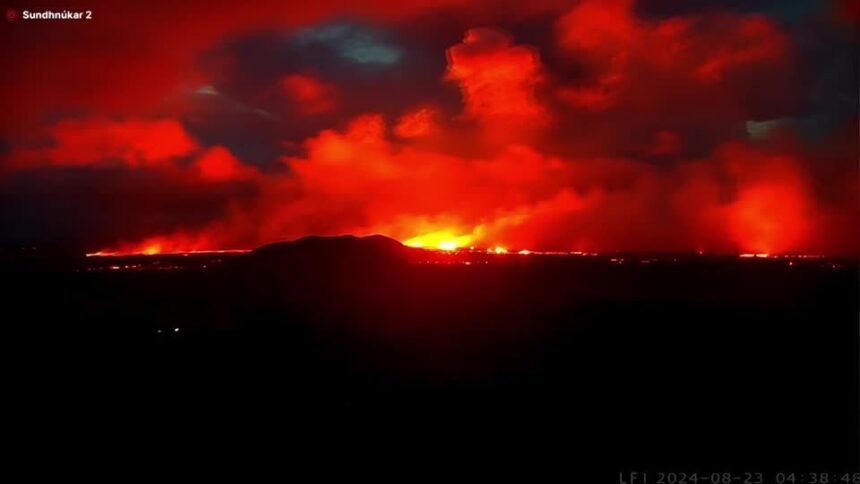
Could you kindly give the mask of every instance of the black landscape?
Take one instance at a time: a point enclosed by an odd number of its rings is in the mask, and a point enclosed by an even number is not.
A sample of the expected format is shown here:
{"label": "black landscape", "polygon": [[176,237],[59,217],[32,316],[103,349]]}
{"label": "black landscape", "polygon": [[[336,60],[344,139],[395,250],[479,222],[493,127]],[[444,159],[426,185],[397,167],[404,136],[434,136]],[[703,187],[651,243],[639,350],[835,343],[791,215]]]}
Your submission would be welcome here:
{"label": "black landscape", "polygon": [[8,248],[3,252],[3,290],[6,297],[6,364],[27,410],[52,415],[58,394],[66,403],[60,413],[108,411],[119,414],[216,415],[220,422],[250,417],[285,423],[309,414],[349,420],[375,419],[416,429],[431,423],[480,422],[506,431],[496,445],[531,447],[524,435],[544,433],[567,441],[555,450],[585,447],[589,462],[600,470],[663,469],[682,463],[687,470],[849,470],[858,466],[858,292],[857,261],[822,258],[741,258],[736,255],[610,254],[596,255],[449,253],[408,248],[388,238],[345,236],[272,244],[243,255],[213,254],[112,257],[81,257],[40,249]]}

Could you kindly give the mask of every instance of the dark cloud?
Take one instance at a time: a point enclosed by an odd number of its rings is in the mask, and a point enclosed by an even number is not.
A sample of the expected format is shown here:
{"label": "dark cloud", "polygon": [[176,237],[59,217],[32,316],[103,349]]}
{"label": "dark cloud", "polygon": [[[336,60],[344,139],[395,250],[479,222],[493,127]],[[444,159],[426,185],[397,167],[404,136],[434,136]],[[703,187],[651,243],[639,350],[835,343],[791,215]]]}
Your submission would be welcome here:
{"label": "dark cloud", "polygon": [[815,15],[819,15],[827,11],[830,7],[827,0],[794,0],[790,1],[780,0],[695,0],[680,2],[669,0],[641,0],[637,5],[637,11],[642,15],[667,17],[677,15],[699,13],[711,11],[731,11],[741,13],[761,13],[785,21],[801,21]]}
{"label": "dark cloud", "polygon": [[402,49],[388,38],[385,31],[354,23],[344,21],[328,23],[302,29],[296,33],[292,41],[300,51],[312,50],[319,46],[323,47],[336,57],[346,62],[367,66],[386,66],[398,63],[402,59],[403,55]]}

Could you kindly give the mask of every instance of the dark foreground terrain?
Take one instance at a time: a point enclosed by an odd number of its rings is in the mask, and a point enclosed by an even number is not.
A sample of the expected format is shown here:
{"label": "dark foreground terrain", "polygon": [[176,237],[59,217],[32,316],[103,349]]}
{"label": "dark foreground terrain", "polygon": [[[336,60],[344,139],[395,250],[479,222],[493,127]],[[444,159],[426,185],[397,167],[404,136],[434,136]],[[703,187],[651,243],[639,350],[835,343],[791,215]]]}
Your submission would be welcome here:
{"label": "dark foreground terrain", "polygon": [[13,398],[32,419],[23,425],[89,425],[96,421],[147,426],[152,422],[193,420],[212,430],[242,422],[264,428],[285,428],[320,417],[331,422],[359,422],[367,436],[392,428],[406,437],[396,445],[441,435],[450,447],[505,449],[517,455],[528,450],[605,473],[596,482],[617,482],[619,470],[685,471],[846,472],[858,467],[858,266],[853,260],[626,255],[600,256],[441,254],[408,249],[386,238],[309,239],[264,247],[249,254],[111,258],[52,258],[7,251],[3,257],[4,359]]}

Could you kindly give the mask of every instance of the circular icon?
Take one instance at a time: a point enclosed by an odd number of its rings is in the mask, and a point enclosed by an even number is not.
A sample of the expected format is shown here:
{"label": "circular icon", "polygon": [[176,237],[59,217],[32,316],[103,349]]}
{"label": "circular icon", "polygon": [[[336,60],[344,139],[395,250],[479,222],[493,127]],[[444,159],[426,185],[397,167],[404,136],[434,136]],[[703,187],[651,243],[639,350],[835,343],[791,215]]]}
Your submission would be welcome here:
{"label": "circular icon", "polygon": [[8,21],[14,21],[17,17],[17,11],[13,9],[8,9],[6,12],[5,16]]}

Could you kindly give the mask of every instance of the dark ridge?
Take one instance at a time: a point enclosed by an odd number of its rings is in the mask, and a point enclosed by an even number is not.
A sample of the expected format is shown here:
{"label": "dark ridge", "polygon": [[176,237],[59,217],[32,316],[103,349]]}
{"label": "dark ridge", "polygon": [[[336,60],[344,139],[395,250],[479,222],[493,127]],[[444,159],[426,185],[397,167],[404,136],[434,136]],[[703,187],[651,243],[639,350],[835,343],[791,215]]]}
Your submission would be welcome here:
{"label": "dark ridge", "polygon": [[293,251],[314,250],[340,250],[358,247],[381,249],[389,251],[398,251],[406,248],[400,242],[382,235],[373,235],[362,237],[352,235],[330,236],[320,236],[312,235],[295,240],[278,242],[264,245],[252,251],[252,255],[267,255],[284,253]]}
{"label": "dark ridge", "polygon": [[347,263],[361,265],[387,263],[407,262],[423,251],[405,246],[396,240],[380,235],[359,237],[353,235],[329,236],[309,236],[294,241],[278,242],[262,246],[250,252],[248,259],[254,262],[273,263],[305,263],[320,264]]}

